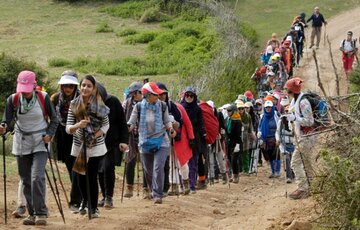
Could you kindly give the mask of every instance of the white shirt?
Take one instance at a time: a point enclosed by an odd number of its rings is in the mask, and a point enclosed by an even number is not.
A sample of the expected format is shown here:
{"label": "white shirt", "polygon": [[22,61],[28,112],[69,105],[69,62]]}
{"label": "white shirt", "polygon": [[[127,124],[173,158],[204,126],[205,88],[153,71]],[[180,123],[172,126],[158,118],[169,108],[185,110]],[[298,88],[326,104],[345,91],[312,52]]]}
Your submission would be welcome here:
{"label": "white shirt", "polygon": [[[353,46],[352,45],[353,41],[352,40],[350,41],[349,42],[346,38],[343,46],[343,41],[341,41],[340,46],[342,49],[343,47],[344,52],[349,52],[354,50]],[[355,50],[357,47],[357,42],[355,42]]]}

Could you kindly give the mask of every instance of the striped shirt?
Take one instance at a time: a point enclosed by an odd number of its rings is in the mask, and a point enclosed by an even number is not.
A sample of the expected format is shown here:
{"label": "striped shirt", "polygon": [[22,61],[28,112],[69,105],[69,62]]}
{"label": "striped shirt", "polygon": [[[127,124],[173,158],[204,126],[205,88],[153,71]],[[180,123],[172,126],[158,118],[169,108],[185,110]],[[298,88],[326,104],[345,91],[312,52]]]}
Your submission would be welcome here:
{"label": "striped shirt", "polygon": [[[105,143],[105,136],[106,135],[97,138],[95,143],[91,148],[87,147],[87,157],[96,157],[106,155],[104,154],[108,151],[107,150]],[[73,141],[71,153],[72,156],[78,156],[82,142],[83,133],[82,129],[77,129],[73,135]],[[68,114],[67,122],[66,127],[66,132],[70,134],[70,127],[79,121],[77,121],[75,116],[70,106]],[[103,120],[102,119],[101,131],[105,134],[109,128],[109,123],[108,116],[105,116]]]}

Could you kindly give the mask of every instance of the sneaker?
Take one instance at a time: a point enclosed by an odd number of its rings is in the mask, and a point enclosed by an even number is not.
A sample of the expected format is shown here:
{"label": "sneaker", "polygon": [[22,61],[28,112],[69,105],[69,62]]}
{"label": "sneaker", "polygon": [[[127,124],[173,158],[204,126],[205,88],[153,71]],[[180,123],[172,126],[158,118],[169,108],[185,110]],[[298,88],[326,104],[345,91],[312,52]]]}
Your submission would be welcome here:
{"label": "sneaker", "polygon": [[71,212],[71,213],[75,214],[79,213],[79,209],[80,205],[78,204],[71,204],[69,208]]}
{"label": "sneaker", "polygon": [[98,207],[104,207],[105,202],[105,198],[103,198],[99,201],[98,202]]}
{"label": "sneaker", "polygon": [[271,174],[269,177],[271,180],[271,178],[275,178],[275,174]]}
{"label": "sneaker", "polygon": [[91,214],[91,218],[99,218],[100,217],[100,213],[98,208],[94,209],[92,209]]}
{"label": "sneaker", "polygon": [[35,225],[35,216],[34,215],[30,215],[24,219],[23,222],[24,225]]}
{"label": "sneaker", "polygon": [[125,192],[124,197],[129,198],[131,198],[133,196],[133,192],[134,186],[133,185],[129,185],[129,183],[126,187],[126,188]]}
{"label": "sneaker", "polygon": [[275,176],[273,177],[278,178],[280,177],[280,173],[275,173]]}
{"label": "sneaker", "polygon": [[196,190],[194,189],[190,189],[190,194],[196,194]]}
{"label": "sneaker", "polygon": [[110,209],[113,208],[113,201],[112,197],[108,197],[105,199],[104,206],[106,209]]}
{"label": "sneaker", "polygon": [[149,188],[143,188],[143,199],[149,199],[150,201],[151,197],[151,196]]}
{"label": "sneaker", "polygon": [[88,209],[87,208],[86,204],[84,202],[80,205],[79,212],[81,215],[85,215],[86,214]]}
{"label": "sneaker", "polygon": [[287,184],[292,183],[292,179],[291,178],[287,178],[286,183],[289,183]]}
{"label": "sneaker", "polygon": [[219,183],[220,182],[219,178],[215,178],[214,181],[214,183]]}
{"label": "sneaker", "polygon": [[234,173],[233,178],[233,182],[232,180],[233,183],[238,184],[239,182],[239,175],[235,175]]}
{"label": "sneaker", "polygon": [[200,190],[208,188],[207,187],[206,181],[204,180],[202,182],[201,180],[199,184],[198,185],[198,189]]}
{"label": "sneaker", "polygon": [[222,184],[227,184],[227,176],[225,172],[223,175],[222,173]]}
{"label": "sneaker", "polygon": [[295,200],[300,199],[305,199],[309,197],[310,196],[309,192],[304,190],[298,189],[296,190],[289,195],[290,198]]}
{"label": "sneaker", "polygon": [[262,163],[258,163],[258,167],[262,167],[264,165]]}
{"label": "sneaker", "polygon": [[309,46],[309,49],[311,49],[314,45],[313,44]]}
{"label": "sneaker", "polygon": [[162,198],[154,198],[154,204],[162,204]]}
{"label": "sneaker", "polygon": [[26,207],[24,206],[18,206],[15,211],[13,211],[11,215],[16,218],[20,218],[24,216],[22,215],[24,215],[26,211]]}
{"label": "sneaker", "polygon": [[47,223],[47,216],[45,215],[39,215],[35,217],[35,225],[46,225]]}

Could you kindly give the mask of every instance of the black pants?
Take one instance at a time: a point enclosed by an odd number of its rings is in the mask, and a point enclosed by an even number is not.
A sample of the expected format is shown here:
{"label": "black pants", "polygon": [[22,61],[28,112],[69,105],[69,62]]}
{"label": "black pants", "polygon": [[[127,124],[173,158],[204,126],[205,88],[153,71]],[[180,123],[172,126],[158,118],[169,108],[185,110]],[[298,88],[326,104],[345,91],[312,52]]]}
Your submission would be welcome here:
{"label": "black pants", "polygon": [[240,158],[241,160],[240,155],[242,153],[238,152],[233,152],[231,155],[232,171],[233,174],[239,174],[239,166],[241,165],[240,162]]}
{"label": "black pants", "polygon": [[[89,180],[90,196],[91,207],[92,209],[96,209],[97,208],[98,198],[99,189],[98,184],[98,177],[97,179],[99,164],[103,156],[99,156],[101,157],[90,157],[88,161],[88,176]],[[82,197],[83,197],[83,202],[87,204],[88,199],[86,185],[86,176],[78,174],[79,176],[79,185]]]}
{"label": "black pants", "polygon": [[[206,175],[207,173],[207,169],[205,165],[206,159],[206,155],[204,153],[200,153],[198,159],[198,176],[201,177]],[[204,161],[205,158],[205,163]]]}
{"label": "black pants", "polygon": [[170,160],[170,156],[168,156],[165,163],[164,170],[164,176],[165,176],[164,180],[164,184],[163,191],[164,193],[168,192],[168,191],[170,187],[169,176],[170,170],[170,166],[169,162]]}
{"label": "black pants", "polygon": [[[78,174],[71,170],[71,182],[70,199],[70,204],[80,205],[81,201],[82,201],[82,197],[79,185],[79,174]],[[76,157],[71,156],[72,161],[72,165],[73,165],[76,159]]]}
{"label": "black pants", "polygon": [[120,152],[114,150],[114,148],[113,148],[105,154],[105,156],[101,159],[99,169],[99,182],[103,198],[109,197],[109,198],[113,197],[115,182],[115,154]]}
{"label": "black pants", "polygon": [[[134,185],[135,169],[137,162],[137,157],[139,157],[137,154],[131,161],[127,163],[126,176],[126,183],[129,185]],[[147,188],[147,185],[144,174],[144,170],[142,170],[143,172],[143,188]],[[140,167],[141,163],[139,159],[139,166],[137,167]]]}

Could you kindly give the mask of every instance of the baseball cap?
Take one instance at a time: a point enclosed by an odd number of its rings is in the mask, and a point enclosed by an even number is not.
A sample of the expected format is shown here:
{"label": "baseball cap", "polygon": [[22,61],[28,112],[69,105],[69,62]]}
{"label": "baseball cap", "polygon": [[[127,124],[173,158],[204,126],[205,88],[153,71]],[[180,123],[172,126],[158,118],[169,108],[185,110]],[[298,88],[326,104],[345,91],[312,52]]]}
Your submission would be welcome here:
{"label": "baseball cap", "polygon": [[265,101],[264,106],[265,107],[273,107],[273,102],[271,101]]}
{"label": "baseball cap", "polygon": [[132,93],[138,91],[140,91],[142,89],[143,85],[142,83],[138,82],[134,82],[130,84],[128,91],[128,93]]}
{"label": "baseball cap", "polygon": [[17,79],[17,85],[16,92],[19,93],[29,93],[33,91],[36,85],[36,81],[35,80],[36,76],[34,72],[26,70],[20,72]]}
{"label": "baseball cap", "polygon": [[157,95],[164,93],[164,91],[159,88],[156,84],[156,83],[153,82],[149,82],[145,84],[144,85],[142,88],[142,94],[144,95],[148,93],[151,93]]}

